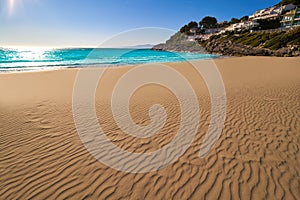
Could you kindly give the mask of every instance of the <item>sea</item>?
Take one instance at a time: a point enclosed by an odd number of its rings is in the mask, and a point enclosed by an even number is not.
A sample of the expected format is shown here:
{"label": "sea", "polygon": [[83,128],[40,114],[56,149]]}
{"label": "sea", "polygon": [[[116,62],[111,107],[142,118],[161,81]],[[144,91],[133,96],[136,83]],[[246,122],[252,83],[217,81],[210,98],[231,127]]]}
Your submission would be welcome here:
{"label": "sea", "polygon": [[80,68],[92,66],[95,67],[102,67],[119,66],[152,63],[183,62],[181,61],[198,60],[216,58],[218,55],[193,53],[184,53],[186,52],[179,53],[163,51],[157,51],[149,49],[114,48],[0,48],[0,72],[28,71],[37,70],[49,70],[63,68]]}

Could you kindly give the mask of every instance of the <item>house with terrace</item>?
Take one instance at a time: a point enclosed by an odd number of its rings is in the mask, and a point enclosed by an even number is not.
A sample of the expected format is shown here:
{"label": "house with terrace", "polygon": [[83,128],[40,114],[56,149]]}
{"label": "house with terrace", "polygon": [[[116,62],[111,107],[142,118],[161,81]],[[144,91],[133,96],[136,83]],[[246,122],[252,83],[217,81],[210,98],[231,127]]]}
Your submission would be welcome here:
{"label": "house with terrace", "polygon": [[230,25],[230,26],[226,28],[223,32],[230,31],[237,31],[246,30],[250,30],[255,27],[259,26],[259,23],[256,22],[256,20],[252,21],[246,21]]}
{"label": "house with terrace", "polygon": [[281,26],[285,28],[290,28],[300,26],[300,8],[296,7],[295,9],[291,11],[286,13],[286,15],[285,13],[281,22]]}
{"label": "house with terrace", "polygon": [[290,11],[295,9],[296,6],[292,4],[288,4],[290,5],[280,6],[276,6],[260,10],[256,11],[253,15],[249,16],[249,20],[254,21],[252,20],[267,19],[275,19],[280,18],[282,14]]}

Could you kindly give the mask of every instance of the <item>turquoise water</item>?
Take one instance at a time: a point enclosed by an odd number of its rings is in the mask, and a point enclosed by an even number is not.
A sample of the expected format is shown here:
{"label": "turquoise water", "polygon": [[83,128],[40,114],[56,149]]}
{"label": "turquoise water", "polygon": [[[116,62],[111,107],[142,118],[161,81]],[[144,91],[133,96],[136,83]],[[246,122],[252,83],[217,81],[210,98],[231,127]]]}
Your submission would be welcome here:
{"label": "turquoise water", "polygon": [[73,67],[100,66],[123,65],[138,64],[158,62],[179,62],[189,60],[207,59],[217,57],[214,55],[208,54],[186,53],[175,53],[171,52],[155,51],[148,49],[103,49],[83,48],[61,49],[36,49],[38,48],[26,49],[0,48],[0,71],[22,71],[46,69],[62,68]]}

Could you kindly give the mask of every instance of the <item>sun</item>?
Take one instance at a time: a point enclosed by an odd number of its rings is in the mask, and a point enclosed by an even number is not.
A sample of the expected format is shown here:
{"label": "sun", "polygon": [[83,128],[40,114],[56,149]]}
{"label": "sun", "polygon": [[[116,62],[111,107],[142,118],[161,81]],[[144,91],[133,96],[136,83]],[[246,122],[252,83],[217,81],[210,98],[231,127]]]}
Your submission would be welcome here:
{"label": "sun", "polygon": [[14,9],[15,9],[15,5],[16,1],[15,3],[16,0],[8,0],[8,12],[10,16],[13,15]]}
{"label": "sun", "polygon": [[8,15],[10,16],[14,15],[17,9],[24,9],[26,4],[29,3],[39,4],[40,2],[40,0],[6,0],[7,4],[8,11]]}

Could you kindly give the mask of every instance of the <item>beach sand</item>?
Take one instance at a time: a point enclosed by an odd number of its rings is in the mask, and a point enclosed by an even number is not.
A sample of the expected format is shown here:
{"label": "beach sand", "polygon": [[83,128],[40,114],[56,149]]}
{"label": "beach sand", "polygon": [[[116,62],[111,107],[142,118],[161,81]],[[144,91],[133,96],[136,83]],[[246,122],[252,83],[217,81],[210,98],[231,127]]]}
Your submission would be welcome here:
{"label": "beach sand", "polygon": [[[227,97],[227,110],[223,132],[210,153],[204,158],[199,158],[198,153],[210,122],[210,101],[208,91],[202,78],[186,63],[177,63],[169,64],[186,77],[191,84],[199,100],[200,112],[200,122],[197,134],[191,145],[181,157],[167,167],[154,172],[134,174],[115,170],[103,164],[93,157],[84,146],[76,130],[72,112],[72,95],[74,83],[78,69],[69,69],[52,71],[0,74],[0,199],[153,199],[300,199],[300,58],[248,57],[216,59],[215,62],[223,78]],[[166,108],[167,118],[166,124],[158,134],[150,138],[138,139],[123,133],[113,119],[110,104],[112,89],[116,82],[130,67],[107,69],[97,89],[96,100],[96,112],[101,126],[109,138],[116,146],[131,152],[153,152],[168,144],[176,134],[180,120],[180,109],[178,101],[172,92],[165,88],[157,85],[149,85],[138,90],[130,100],[130,111],[134,122],[145,126],[150,123],[148,111],[153,104],[159,103]]]}

